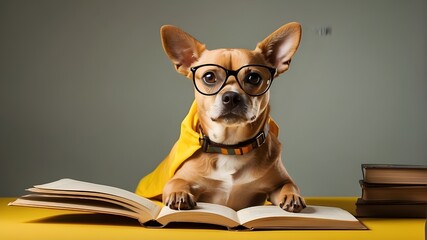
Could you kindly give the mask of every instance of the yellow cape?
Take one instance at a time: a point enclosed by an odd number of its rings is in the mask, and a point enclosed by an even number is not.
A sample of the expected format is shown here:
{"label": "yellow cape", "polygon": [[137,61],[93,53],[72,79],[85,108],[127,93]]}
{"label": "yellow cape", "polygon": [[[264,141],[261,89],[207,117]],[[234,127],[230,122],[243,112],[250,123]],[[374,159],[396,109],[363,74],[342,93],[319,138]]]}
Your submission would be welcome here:
{"label": "yellow cape", "polygon": [[[161,195],[163,191],[163,188],[166,184],[173,176],[180,166],[197,151],[201,147],[199,143],[198,123],[197,106],[196,102],[194,101],[187,115],[182,122],[180,136],[167,157],[162,161],[154,171],[141,179],[135,191],[136,194],[148,198],[153,198]],[[278,127],[275,122],[271,119],[269,124],[270,126],[269,133],[274,134],[277,138],[278,134]]]}

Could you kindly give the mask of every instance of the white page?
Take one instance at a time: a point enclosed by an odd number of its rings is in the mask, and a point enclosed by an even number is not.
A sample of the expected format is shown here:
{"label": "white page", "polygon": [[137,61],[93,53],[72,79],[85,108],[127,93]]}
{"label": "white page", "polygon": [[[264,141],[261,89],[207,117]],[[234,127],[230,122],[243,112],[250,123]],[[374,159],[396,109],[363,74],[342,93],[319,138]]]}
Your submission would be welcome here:
{"label": "white page", "polygon": [[36,185],[35,188],[54,190],[76,191],[87,192],[92,192],[103,193],[120,197],[125,198],[144,206],[148,207],[152,211],[160,207],[148,199],[139,196],[129,191],[114,187],[86,182],[70,179],[62,179],[54,182],[41,185]]}
{"label": "white page", "polygon": [[214,223],[209,221],[209,215],[216,215],[221,216],[225,218],[222,226],[228,225],[234,227],[240,225],[238,216],[236,211],[228,207],[222,205],[200,202],[198,202],[196,209],[186,210],[174,210],[167,207],[163,207],[158,216],[159,222],[163,223],[162,218],[170,216],[177,215],[177,220],[187,222],[193,222]]}
{"label": "white page", "polygon": [[342,209],[333,207],[315,206],[308,206],[299,213],[294,213],[288,212],[284,210],[277,206],[257,206],[244,209],[238,211],[238,215],[241,223],[244,224],[247,222],[257,219],[271,217],[297,217],[325,219],[330,219],[344,221],[358,221],[355,217],[348,212]]}

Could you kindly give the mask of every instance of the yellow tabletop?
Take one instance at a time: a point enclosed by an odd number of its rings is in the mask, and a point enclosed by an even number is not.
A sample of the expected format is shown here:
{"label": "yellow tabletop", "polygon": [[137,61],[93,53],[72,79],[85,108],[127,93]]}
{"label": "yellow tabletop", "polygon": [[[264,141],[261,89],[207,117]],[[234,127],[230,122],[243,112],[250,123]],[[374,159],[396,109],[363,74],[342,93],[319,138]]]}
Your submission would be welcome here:
{"label": "yellow tabletop", "polygon": [[[329,240],[336,239],[378,239],[382,240],[397,239],[405,239],[418,240],[425,239],[425,219],[382,219],[366,218],[360,219],[370,230],[315,230],[233,231],[209,228],[175,228],[153,229],[141,227],[136,220],[115,216],[81,213],[66,211],[41,209],[21,207],[10,207],[6,205],[14,198],[0,198],[0,240],[25,239],[59,239],[63,240],[70,239],[148,239],[201,239],[205,240],[212,239],[270,239],[325,239]],[[345,209],[354,214],[356,198],[352,197],[320,197],[318,198],[306,198],[308,204],[314,205],[335,206]]]}

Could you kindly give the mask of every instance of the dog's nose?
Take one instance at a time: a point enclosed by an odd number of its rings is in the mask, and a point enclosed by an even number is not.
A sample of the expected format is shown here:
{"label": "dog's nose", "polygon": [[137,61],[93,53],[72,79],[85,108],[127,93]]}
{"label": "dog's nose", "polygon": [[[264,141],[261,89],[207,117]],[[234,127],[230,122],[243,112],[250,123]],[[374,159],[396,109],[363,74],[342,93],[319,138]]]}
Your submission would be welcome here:
{"label": "dog's nose", "polygon": [[241,97],[238,93],[231,91],[227,91],[229,92],[225,92],[222,97],[223,105],[230,109],[232,109],[238,105],[241,101]]}

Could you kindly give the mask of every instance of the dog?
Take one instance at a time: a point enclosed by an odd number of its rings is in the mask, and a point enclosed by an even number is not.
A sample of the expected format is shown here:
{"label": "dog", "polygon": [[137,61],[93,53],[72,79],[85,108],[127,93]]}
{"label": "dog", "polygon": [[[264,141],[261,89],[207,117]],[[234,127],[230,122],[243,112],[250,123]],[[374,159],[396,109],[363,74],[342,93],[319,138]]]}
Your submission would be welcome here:
{"label": "dog", "polygon": [[163,203],[172,209],[183,210],[196,208],[198,202],[206,202],[224,205],[237,210],[252,206],[265,204],[266,200],[290,212],[298,212],[307,206],[297,186],[286,171],[281,159],[281,145],[276,135],[272,132],[269,101],[272,80],[289,69],[292,57],[298,49],[301,37],[301,27],[299,23],[293,22],[282,26],[258,44],[254,50],[240,49],[224,49],[208,50],[205,45],[189,34],[174,26],[168,25],[162,26],[160,31],[163,49],[174,65],[177,72],[193,81],[195,88],[195,100],[197,104],[198,126],[201,148],[183,163],[163,188],[162,199]]}

